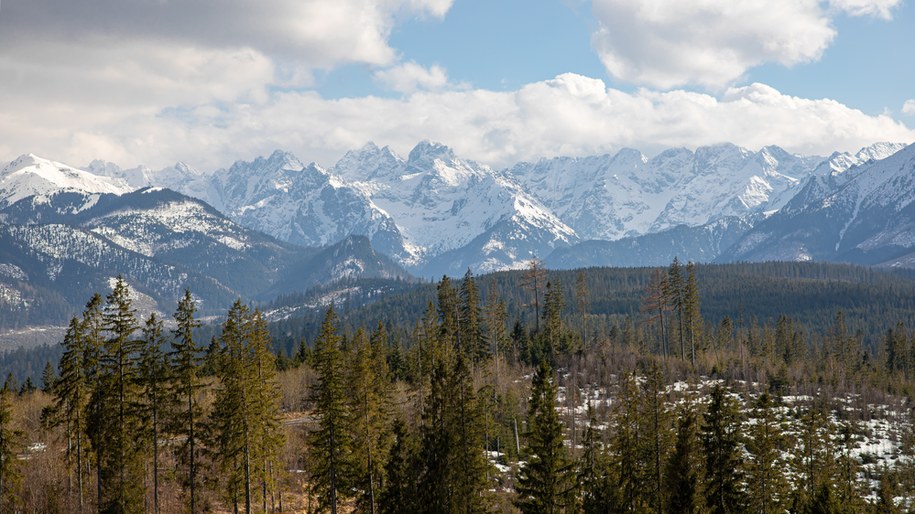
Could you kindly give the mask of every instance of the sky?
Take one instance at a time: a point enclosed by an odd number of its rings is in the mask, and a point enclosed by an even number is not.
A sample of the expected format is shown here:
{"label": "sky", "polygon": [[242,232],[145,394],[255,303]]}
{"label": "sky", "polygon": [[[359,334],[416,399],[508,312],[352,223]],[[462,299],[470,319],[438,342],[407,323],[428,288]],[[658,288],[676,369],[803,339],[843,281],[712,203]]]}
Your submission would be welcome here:
{"label": "sky", "polygon": [[450,145],[459,156],[497,167],[559,155],[582,156],[635,148],[650,156],[664,149],[731,142],[753,150],[773,144],[804,155],[827,155],[835,151],[852,151],[877,141],[915,142],[915,6],[907,0],[258,0],[0,0],[0,162],[29,152],[78,166],[99,158],[127,167],[143,164],[157,169],[181,161],[207,171],[282,149],[329,167],[344,153],[372,141],[404,155],[421,139]]}

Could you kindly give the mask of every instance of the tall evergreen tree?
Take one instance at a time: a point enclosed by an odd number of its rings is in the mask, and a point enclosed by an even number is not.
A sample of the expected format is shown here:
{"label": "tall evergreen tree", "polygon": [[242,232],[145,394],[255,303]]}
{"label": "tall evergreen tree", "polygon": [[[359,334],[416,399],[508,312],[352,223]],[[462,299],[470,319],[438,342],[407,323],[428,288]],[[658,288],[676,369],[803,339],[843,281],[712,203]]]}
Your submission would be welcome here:
{"label": "tall evergreen tree", "polygon": [[385,465],[385,474],[386,478],[379,500],[379,511],[383,514],[394,514],[418,512],[421,510],[417,503],[417,482],[418,476],[416,451],[413,439],[402,420],[398,419],[393,424],[393,438],[394,442],[390,452],[390,456]]}
{"label": "tall evergreen tree", "polygon": [[136,435],[143,425],[138,407],[139,397],[137,382],[139,352],[142,347],[142,341],[133,337],[139,328],[126,283],[119,277],[107,298],[103,314],[103,325],[107,336],[101,350],[99,362],[99,380],[91,400],[96,406],[92,411],[96,414],[90,425],[90,436],[97,454],[101,495],[100,511],[107,512],[130,513],[143,511],[145,492],[143,481],[142,442],[137,440]]}
{"label": "tall evergreen tree", "polygon": [[685,403],[679,408],[674,450],[667,462],[665,474],[667,512],[671,514],[693,514],[701,511],[702,500],[700,480],[700,471],[702,467],[697,415],[694,405],[688,398]]}
{"label": "tall evergreen tree", "polygon": [[15,394],[8,388],[4,387],[0,392],[0,512],[17,512],[14,507],[16,499],[15,493],[21,477],[18,455],[22,445],[24,435],[22,431],[14,426],[12,415],[11,397]]}
{"label": "tall evergreen tree", "polygon": [[639,431],[638,446],[645,465],[645,495],[649,509],[659,513],[663,510],[663,493],[664,469],[671,444],[671,417],[665,401],[666,390],[661,368],[654,364],[646,371],[646,379],[640,392],[641,396],[639,403]]}
{"label": "tall evergreen tree", "polygon": [[[356,506],[359,511],[373,514],[377,513],[378,499],[384,473],[384,467],[390,447],[391,391],[385,356],[380,348],[376,348],[360,328],[353,338],[353,352],[349,378],[353,442],[353,461],[357,493]],[[372,338],[372,342],[383,337],[383,327],[379,326],[379,331]]]}
{"label": "tall evergreen tree", "polygon": [[449,438],[453,443],[449,462],[447,481],[452,491],[449,512],[470,514],[485,511],[482,494],[485,489],[488,463],[483,459],[484,441],[483,434],[485,421],[482,405],[474,389],[468,357],[464,354],[459,354],[448,378],[448,397],[446,413],[447,427],[453,434]]}
{"label": "tall evergreen tree", "polygon": [[615,470],[614,512],[643,512],[647,510],[646,497],[646,488],[650,487],[651,481],[647,473],[648,466],[645,461],[644,446],[641,442],[642,420],[637,378],[631,374],[626,374],[619,377],[619,388],[614,407],[611,422],[614,430],[610,443],[611,465]]}
{"label": "tall evergreen tree", "polygon": [[548,363],[543,360],[533,378],[531,396],[529,402],[529,430],[525,452],[527,456],[527,462],[520,470],[517,487],[518,494],[517,505],[523,513],[536,513],[553,514],[563,512],[575,512],[575,478],[573,465],[567,453],[563,438],[562,423],[556,411],[556,398],[557,388],[554,375]]}
{"label": "tall evergreen tree", "polygon": [[754,423],[750,425],[749,436],[745,442],[748,458],[746,464],[747,494],[747,507],[756,513],[765,514],[784,512],[788,504],[790,485],[785,474],[787,465],[782,454],[787,450],[784,427],[778,422],[772,398],[768,393],[764,393],[756,399],[752,412]]}
{"label": "tall evergreen tree", "polygon": [[168,389],[170,368],[167,355],[161,350],[164,342],[162,321],[154,312],[147,319],[143,328],[143,347],[140,357],[139,381],[142,393],[145,422],[145,432],[152,455],[153,492],[153,514],[160,514],[160,482],[159,478],[160,456],[160,440],[162,436],[163,420],[168,419],[174,406],[173,397]]}
{"label": "tall evergreen tree", "polygon": [[84,473],[83,460],[86,449],[84,444],[86,429],[86,410],[91,388],[87,381],[88,372],[87,367],[86,342],[84,336],[82,323],[75,317],[71,319],[63,340],[64,352],[59,363],[60,378],[55,381],[53,389],[54,399],[53,412],[55,424],[65,424],[67,445],[67,464],[68,480],[71,480],[73,468],[75,463],[78,502],[79,511],[82,511],[84,504]]}
{"label": "tall evergreen tree", "polygon": [[475,363],[489,356],[489,349],[484,336],[482,325],[479,293],[472,272],[468,269],[461,283],[459,296],[460,302],[459,322],[461,334],[461,340],[464,347],[464,351]]}
{"label": "tall evergreen tree", "polygon": [[741,421],[739,407],[736,401],[730,397],[726,389],[718,383],[711,391],[701,430],[701,438],[705,461],[705,478],[704,483],[705,503],[710,512],[714,514],[736,513],[744,511],[743,469],[744,465],[741,451],[742,439],[740,428]]}
{"label": "tall evergreen tree", "polygon": [[684,288],[684,304],[683,312],[685,319],[685,328],[687,332],[690,349],[690,359],[691,365],[695,366],[697,347],[701,341],[701,332],[703,320],[701,314],[698,280],[694,263],[688,262],[686,268],[686,280]]}
{"label": "tall evergreen tree", "polygon": [[280,469],[280,452],[284,444],[285,439],[279,417],[280,407],[280,393],[277,383],[276,359],[271,350],[271,340],[266,321],[259,309],[255,309],[249,321],[249,354],[252,360],[251,386],[253,402],[252,424],[253,428],[253,451],[257,464],[256,474],[260,487],[261,507],[263,512],[267,511],[268,496],[276,487]]}
{"label": "tall evergreen tree", "polygon": [[194,339],[193,331],[200,325],[195,318],[196,306],[190,291],[186,290],[184,296],[180,299],[174,316],[176,324],[170,355],[175,396],[183,403],[180,414],[176,418],[176,425],[172,431],[183,440],[181,456],[186,469],[184,482],[188,493],[188,505],[190,514],[196,514],[199,507],[197,500],[199,482],[198,477],[198,441],[201,429],[202,414],[198,402],[197,395],[202,386],[199,376],[200,362],[200,348]]}
{"label": "tall evergreen tree", "polygon": [[686,305],[685,300],[685,284],[678,259],[675,257],[669,267],[664,295],[675,316],[675,326],[679,343],[681,360],[686,358],[685,347],[684,326]]}
{"label": "tall evergreen tree", "polygon": [[535,332],[539,333],[540,329],[540,308],[541,304],[540,297],[545,285],[547,273],[541,262],[535,257],[530,260],[527,268],[521,277],[521,287],[533,296],[531,304],[534,308]]}
{"label": "tall evergreen tree", "polygon": [[598,423],[591,405],[589,403],[588,408],[589,423],[585,433],[583,444],[583,452],[578,464],[578,486],[581,499],[580,504],[581,511],[586,514],[601,514],[612,511],[614,503],[612,495],[613,485],[605,450],[601,444]]}
{"label": "tall evergreen tree", "polygon": [[309,451],[312,468],[312,491],[318,499],[318,511],[336,513],[340,502],[347,494],[353,481],[352,454],[351,416],[346,403],[345,367],[341,350],[341,337],[336,334],[336,314],[332,305],[327,311],[315,347],[314,366],[318,379],[311,393],[311,398],[314,405],[313,414],[317,421],[317,427],[309,436]]}

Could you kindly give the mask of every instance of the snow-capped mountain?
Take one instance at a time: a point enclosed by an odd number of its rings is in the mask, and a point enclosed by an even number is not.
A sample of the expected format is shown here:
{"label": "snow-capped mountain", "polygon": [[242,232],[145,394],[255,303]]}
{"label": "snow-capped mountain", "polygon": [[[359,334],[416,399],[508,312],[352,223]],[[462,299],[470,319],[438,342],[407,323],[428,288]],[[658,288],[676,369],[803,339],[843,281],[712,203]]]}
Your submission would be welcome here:
{"label": "snow-capped mountain", "polygon": [[507,174],[528,190],[585,239],[612,240],[662,231],[681,225],[701,226],[721,218],[735,216],[749,219],[764,212],[777,210],[793,195],[821,159],[800,157],[773,146],[755,153],[728,143],[690,151],[686,149],[671,149],[649,159],[636,150],[624,149],[616,154],[575,159],[563,157],[542,160],[536,164],[522,163],[507,170]]}
{"label": "snow-capped mountain", "polygon": [[[133,191],[117,182],[55,163],[47,170],[49,161],[29,156],[36,165],[22,166],[23,158],[9,168],[15,180],[3,182],[21,187],[6,189],[16,201],[0,208],[0,329],[37,324],[62,324],[93,292],[109,290],[112,277],[122,274],[136,293],[152,309],[169,315],[185,288],[190,288],[199,300],[201,313],[218,313],[237,298],[266,300],[279,289],[311,286],[316,281],[328,282],[356,278],[410,278],[406,272],[387,258],[365,250],[370,244],[339,244],[328,249],[298,247],[240,225],[202,201],[165,188],[147,187]],[[42,180],[23,180],[32,176],[20,171],[38,166]],[[323,271],[319,277],[301,275],[303,263],[310,269]],[[38,193],[23,197],[23,191]],[[21,185],[38,185],[28,190]]]}
{"label": "snow-capped mountain", "polygon": [[31,197],[37,202],[47,202],[50,196],[62,193],[100,193],[121,194],[133,189],[124,181],[101,176],[78,169],[31,154],[27,154],[19,157],[0,170],[0,208],[6,207],[23,199]]}
{"label": "snow-capped mountain", "polygon": [[[915,261],[915,145],[911,145],[881,160],[872,160],[894,150],[893,146],[886,146],[877,153],[869,150],[850,159],[846,156],[832,157],[833,164],[822,168],[831,170],[828,174],[814,176],[801,192],[779,212],[758,224],[722,255],[721,260],[822,260],[913,267]],[[842,169],[848,161],[851,165]]]}
{"label": "snow-capped mountain", "polygon": [[515,267],[529,260],[533,254],[543,254],[558,246],[565,246],[578,240],[576,234],[553,213],[507,177],[475,162],[457,158],[451,149],[440,144],[424,141],[415,146],[406,160],[387,149],[370,144],[357,151],[347,153],[329,172],[348,180],[394,220],[415,259],[406,263],[422,270],[427,274],[442,271],[441,256],[461,252],[461,259],[455,256],[444,263],[446,268],[461,274],[468,266],[480,272]]}

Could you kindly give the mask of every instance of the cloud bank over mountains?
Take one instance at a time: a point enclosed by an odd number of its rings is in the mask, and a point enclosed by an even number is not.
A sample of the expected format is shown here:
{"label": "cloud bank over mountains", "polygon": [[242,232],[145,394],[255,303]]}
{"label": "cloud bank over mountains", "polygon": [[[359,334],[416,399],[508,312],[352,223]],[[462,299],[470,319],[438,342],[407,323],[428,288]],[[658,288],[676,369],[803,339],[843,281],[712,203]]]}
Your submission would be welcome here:
{"label": "cloud bank over mountains", "polygon": [[[614,79],[648,87],[631,91],[582,74],[567,73],[509,90],[491,90],[452,80],[445,66],[417,62],[391,45],[392,32],[407,23],[438,23],[452,10],[453,0],[267,0],[256,3],[228,0],[215,7],[206,1],[36,0],[3,4],[0,13],[0,125],[0,161],[30,151],[79,163],[101,158],[129,165],[164,166],[183,159],[200,168],[214,168],[280,147],[327,165],[347,150],[372,140],[405,153],[420,138],[445,141],[463,155],[496,166],[556,155],[589,155],[633,146],[649,152],[677,146],[695,147],[727,140],[752,149],[772,143],[806,155],[856,149],[878,140],[915,141],[915,130],[888,114],[871,115],[832,100],[797,98],[760,83],[738,85],[738,79],[750,68],[770,61],[788,66],[818,59],[834,39],[837,15],[890,19],[900,0],[850,0],[732,3],[716,0],[693,3],[635,0],[593,0],[593,47]],[[367,67],[369,80],[382,89],[363,96],[328,98],[314,89],[321,73],[352,65]],[[686,83],[706,89],[678,88]]]}

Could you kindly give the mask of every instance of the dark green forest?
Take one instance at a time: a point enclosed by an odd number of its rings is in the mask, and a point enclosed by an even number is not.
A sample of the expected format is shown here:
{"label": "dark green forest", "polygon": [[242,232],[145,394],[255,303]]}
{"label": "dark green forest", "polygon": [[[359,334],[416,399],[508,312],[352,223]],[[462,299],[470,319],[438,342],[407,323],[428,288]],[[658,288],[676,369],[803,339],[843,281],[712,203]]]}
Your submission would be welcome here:
{"label": "dark green forest", "polygon": [[285,297],[261,307],[238,303],[216,324],[201,327],[191,291],[180,300],[167,322],[156,315],[138,319],[123,281],[93,297],[71,321],[61,346],[7,355],[5,364],[28,363],[30,373],[7,378],[0,402],[0,512],[356,512],[379,513],[517,512],[528,513],[597,512],[723,513],[728,512],[905,512],[915,505],[915,435],[911,400],[915,368],[913,339],[915,275],[834,264],[778,263],[701,266],[675,261],[667,268],[546,270],[533,260],[527,269],[427,283],[359,281]]}

